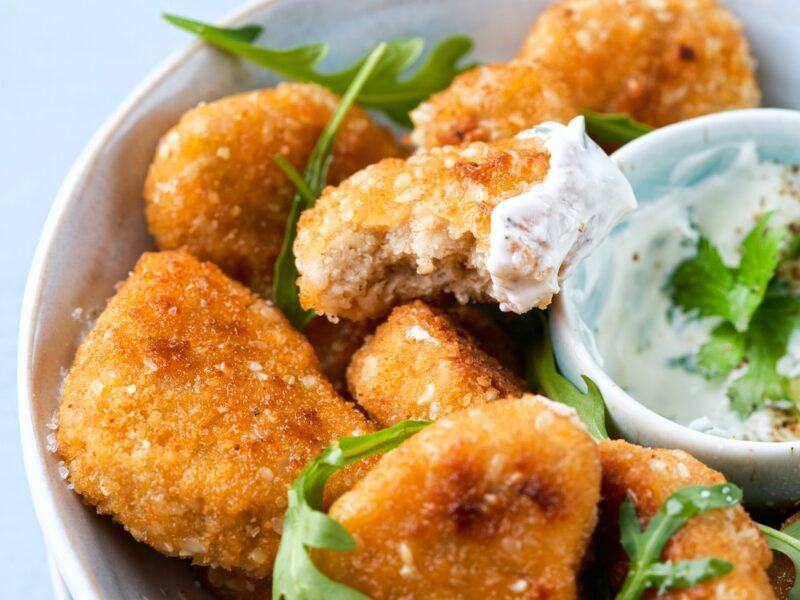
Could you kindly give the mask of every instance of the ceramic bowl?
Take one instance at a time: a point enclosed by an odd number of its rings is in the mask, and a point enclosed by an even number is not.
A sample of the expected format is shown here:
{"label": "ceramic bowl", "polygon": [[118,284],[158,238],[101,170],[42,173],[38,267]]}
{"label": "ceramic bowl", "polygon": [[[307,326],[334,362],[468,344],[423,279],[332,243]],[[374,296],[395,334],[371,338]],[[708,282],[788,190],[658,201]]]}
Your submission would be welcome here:
{"label": "ceramic bowl", "polygon": [[[580,381],[580,375],[586,374],[596,382],[604,396],[613,428],[625,439],[648,446],[684,449],[709,466],[719,470],[743,488],[745,501],[751,507],[785,506],[800,501],[800,442],[757,442],[728,439],[693,430],[678,424],[652,411],[623,390],[601,367],[602,359],[592,338],[597,326],[596,315],[607,294],[618,292],[605,285],[604,269],[609,265],[619,227],[575,272],[554,304],[551,325],[554,348],[560,368],[572,381]],[[789,165],[800,164],[800,111],[773,109],[754,109],[720,113],[690,120],[655,131],[623,147],[612,156],[631,183],[640,205],[645,206],[670,187],[670,176],[675,166],[687,156],[710,150],[709,158],[722,156],[726,146],[750,140],[755,141],[760,158]],[[709,161],[707,167],[712,174],[724,161]]]}
{"label": "ceramic bowl", "polygon": [[[202,597],[185,562],[163,557],[129,537],[120,527],[83,505],[60,477],[58,459],[48,449],[49,423],[58,404],[60,382],[86,326],[86,318],[101,309],[117,282],[125,277],[142,251],[153,247],[144,223],[141,194],[145,173],[159,136],[186,110],[200,101],[276,83],[276,79],[260,70],[198,43],[165,62],[119,107],[80,155],[55,200],[32,265],[21,316],[18,374],[20,427],[26,467],[37,514],[52,553],[75,599],[109,598],[139,600],[146,598]],[[546,0],[351,0],[263,0],[247,6],[225,21],[229,25],[253,22],[264,25],[266,42],[278,48],[316,40],[333,44],[326,67],[333,69],[348,63],[385,38],[419,35],[431,41],[456,32],[472,36],[476,43],[475,57],[482,61],[509,59],[516,51],[526,31]],[[795,35],[798,21],[793,0],[731,0],[726,2],[744,21],[755,52],[761,62],[760,76],[768,105],[793,107],[800,97],[800,71],[791,67],[800,57],[800,36]],[[153,28],[166,26],[154,19]]]}

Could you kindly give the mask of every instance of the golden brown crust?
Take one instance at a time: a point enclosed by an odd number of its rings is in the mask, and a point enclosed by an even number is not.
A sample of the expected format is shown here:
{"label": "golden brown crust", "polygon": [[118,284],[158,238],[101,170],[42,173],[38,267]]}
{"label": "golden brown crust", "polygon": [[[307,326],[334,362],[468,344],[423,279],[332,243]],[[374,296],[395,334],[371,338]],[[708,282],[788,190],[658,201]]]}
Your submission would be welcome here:
{"label": "golden brown crust", "polygon": [[740,23],[733,15],[714,0],[567,0],[547,8],[533,25],[518,56],[558,75],[573,93],[577,107],[606,112],[627,112],[637,120],[658,126],[725,109],[758,106],[760,95],[754,72],[755,63]]}
{"label": "golden brown crust", "polygon": [[[195,563],[237,567],[256,577],[269,574],[276,553],[287,488],[307,462],[336,437],[373,429],[363,416],[338,396],[321,374],[311,346],[292,328],[282,314],[209,263],[200,263],[185,251],[144,254],[81,345],[65,382],[59,412],[58,451],[65,461],[71,483],[98,512],[112,515],[138,539],[169,555],[190,557]],[[331,487],[331,498],[348,488],[358,473],[348,473]]]}
{"label": "golden brown crust", "polygon": [[[600,532],[603,549],[597,554],[609,560],[613,583],[619,585],[627,569],[627,562],[619,544],[618,516],[620,503],[627,494],[631,497],[644,526],[672,493],[688,485],[709,485],[725,482],[723,476],[680,450],[650,449],[617,440],[602,442],[599,447],[603,470],[603,497]],[[772,558],[765,541],[744,509],[738,506],[731,509],[709,511],[690,520],[668,543],[662,556],[663,560],[678,561],[698,558],[717,557],[731,562],[735,567],[729,574],[685,590],[669,592],[658,597],[684,600],[693,599],[722,598],[733,600],[771,599],[775,597],[769,583],[766,570]]]}
{"label": "golden brown crust", "polygon": [[434,95],[411,113],[414,129],[410,140],[419,147],[427,148],[476,141],[493,141],[509,137],[546,121],[567,122],[579,113],[579,108],[573,101],[569,90],[559,78],[550,71],[522,61],[505,64],[490,64],[477,67],[455,78],[448,88]]}
{"label": "golden brown crust", "polygon": [[493,316],[484,309],[498,310],[496,306],[461,305],[456,303],[445,306],[445,310],[455,323],[465,330],[475,339],[482,350],[495,359],[504,367],[520,377],[524,377],[524,349],[517,344],[507,330],[503,328]]}
{"label": "golden brown crust", "polygon": [[355,354],[347,372],[349,389],[354,398],[382,426],[386,427],[404,419],[435,419],[465,408],[507,397],[521,395],[525,388],[524,383],[480,348],[474,338],[443,312],[417,301],[394,309],[387,321],[378,327],[373,337]]}
{"label": "golden brown crust", "polygon": [[528,598],[575,599],[575,576],[595,524],[600,484],[600,467],[595,444],[574,417],[536,396],[503,400],[456,413],[434,423],[382,458],[381,462],[351,490],[334,503],[329,513],[353,534],[358,547],[353,553],[317,552],[314,561],[332,577],[377,599],[409,597],[440,598]]}
{"label": "golden brown crust", "polygon": [[444,293],[453,293],[462,300],[490,301],[491,282],[486,265],[492,209],[503,200],[523,193],[544,179],[549,165],[549,155],[538,138],[522,139],[513,138],[490,144],[479,142],[463,146],[438,148],[418,153],[406,160],[386,159],[357,173],[338,186],[327,188],[313,209],[307,210],[301,216],[294,248],[299,272],[300,299],[303,305],[320,313],[360,320],[386,314],[396,303],[417,298],[433,299]]}
{"label": "golden brown crust", "polygon": [[[163,136],[151,165],[144,191],[147,221],[160,249],[174,249],[185,246],[202,260],[211,260],[230,276],[236,278],[267,298],[271,297],[273,265],[279,251],[294,188],[272,158],[280,152],[301,172],[319,135],[339,101],[333,93],[317,85],[285,83],[274,88],[242,93],[199,106],[185,113],[177,124]],[[362,109],[355,107],[348,114],[336,139],[329,176],[330,183],[337,183],[364,166],[389,156],[400,156],[402,152],[388,130],[372,122]]]}

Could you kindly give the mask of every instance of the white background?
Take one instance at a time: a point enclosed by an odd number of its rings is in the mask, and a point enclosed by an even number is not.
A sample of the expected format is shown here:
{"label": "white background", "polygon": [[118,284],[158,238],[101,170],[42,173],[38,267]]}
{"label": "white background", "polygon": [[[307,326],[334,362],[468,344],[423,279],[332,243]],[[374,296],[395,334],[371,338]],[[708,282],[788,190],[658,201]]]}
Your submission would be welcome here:
{"label": "white background", "polygon": [[189,35],[173,29],[159,18],[163,10],[215,21],[242,3],[238,0],[0,0],[0,465],[5,476],[0,489],[0,598],[35,599],[52,597],[42,537],[34,515],[20,456],[16,403],[16,353],[19,309],[26,275],[40,231],[57,190],[75,157],[104,119],[154,66],[170,53],[190,43]]}

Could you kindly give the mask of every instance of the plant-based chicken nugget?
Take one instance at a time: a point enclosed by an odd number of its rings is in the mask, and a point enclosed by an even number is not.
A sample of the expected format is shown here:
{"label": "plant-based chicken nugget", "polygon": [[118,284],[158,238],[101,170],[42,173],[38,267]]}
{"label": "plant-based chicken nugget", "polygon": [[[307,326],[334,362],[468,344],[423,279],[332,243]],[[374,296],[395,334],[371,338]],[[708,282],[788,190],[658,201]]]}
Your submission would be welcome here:
{"label": "plant-based chicken nugget", "polygon": [[[76,491],[101,513],[110,514],[138,539],[169,555],[191,558],[195,563],[241,569],[249,575],[260,577],[269,574],[277,548],[287,489],[305,464],[335,438],[373,429],[360,412],[339,397],[321,374],[312,348],[278,310],[209,263],[201,263],[184,251],[144,254],[81,345],[65,382],[59,411],[57,443]],[[331,487],[331,498],[348,488],[358,473],[348,472]]]}
{"label": "plant-based chicken nugget", "polygon": [[518,56],[560,76],[573,93],[579,108],[607,112],[626,112],[639,121],[658,126],[726,109],[758,106],[761,95],[754,75],[755,63],[738,19],[714,0],[567,0],[547,8],[534,24]]}
{"label": "plant-based chicken nugget", "polygon": [[330,514],[352,533],[357,545],[355,552],[320,551],[315,554],[315,563],[332,577],[374,598],[530,598],[571,599],[576,597],[576,575],[596,523],[601,474],[596,446],[570,409],[530,395],[519,399],[499,401],[455,413],[431,425],[382,458],[376,467],[331,506]]}
{"label": "plant-based chicken nugget", "polygon": [[[604,550],[597,555],[607,560],[614,588],[620,585],[628,568],[628,561],[621,547],[618,520],[620,504],[627,494],[632,500],[643,526],[662,506],[671,494],[688,485],[711,485],[725,482],[724,477],[681,450],[650,449],[617,440],[602,442],[599,447],[603,470],[603,501],[601,509],[600,543]],[[725,509],[716,509],[694,517],[670,539],[663,552],[662,560],[675,561],[714,557],[729,561],[733,566],[732,572],[684,590],[677,589],[661,594],[659,598],[689,599],[722,598],[729,600],[771,599],[775,597],[767,575],[771,554],[762,536],[749,516],[741,506]]]}
{"label": "plant-based chicken nugget", "polygon": [[[149,227],[160,249],[175,249],[185,246],[198,258],[214,262],[228,275],[244,283],[267,298],[271,297],[274,262],[280,250],[294,187],[274,160],[275,154],[282,154],[302,173],[318,137],[339,101],[338,96],[317,85],[284,83],[276,87],[230,96],[195,108],[185,113],[177,124],[163,136],[151,165],[144,192]],[[362,109],[354,107],[349,112],[336,138],[328,180],[335,184],[362,167],[386,157],[400,155],[401,151],[388,130],[372,122]]]}
{"label": "plant-based chicken nugget", "polygon": [[493,141],[509,137],[544,121],[567,122],[579,113],[579,108],[574,102],[568,88],[548,70],[520,61],[506,64],[491,64],[477,67],[457,77],[447,89],[434,95],[411,113],[414,129],[410,140],[418,146],[425,148],[475,141]]}
{"label": "plant-based chicken nugget", "polygon": [[313,209],[303,211],[294,248],[298,270],[301,304],[317,313],[360,320],[387,313],[395,305],[411,299],[434,299],[452,293],[459,301],[498,302],[502,310],[524,313],[536,306],[546,308],[571,268],[601,241],[620,218],[636,205],[630,185],[608,156],[585,135],[583,117],[577,117],[567,126],[549,122],[512,138],[489,144],[481,142],[426,150],[404,160],[388,158],[357,173],[338,186],[327,188]]}
{"label": "plant-based chicken nugget", "polygon": [[387,321],[378,327],[375,334],[354,356],[348,370],[348,386],[355,400],[381,425],[386,427],[405,419],[436,419],[462,409],[507,397],[521,395],[525,388],[523,382],[480,348],[472,336],[461,328],[446,314],[418,300],[394,309]]}

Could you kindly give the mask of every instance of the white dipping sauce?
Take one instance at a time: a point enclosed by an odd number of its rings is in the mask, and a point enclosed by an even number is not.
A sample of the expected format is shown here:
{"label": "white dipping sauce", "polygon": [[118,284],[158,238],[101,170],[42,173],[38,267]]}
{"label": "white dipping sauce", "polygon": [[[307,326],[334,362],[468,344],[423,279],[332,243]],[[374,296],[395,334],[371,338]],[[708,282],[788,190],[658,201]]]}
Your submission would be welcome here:
{"label": "white dipping sauce", "polygon": [[[709,152],[685,158],[672,173],[674,188],[645,206],[627,220],[628,226],[611,240],[606,301],[597,316],[597,349],[607,372],[638,401],[664,416],[689,427],[726,437],[765,441],[797,439],[800,435],[796,420],[783,411],[781,403],[757,411],[743,420],[731,408],[725,389],[742,371],[735,371],[725,380],[708,380],[675,364],[676,359],[696,353],[719,320],[715,318],[691,319],[673,306],[665,285],[679,262],[696,254],[696,243],[700,232],[716,246],[727,264],[738,265],[741,241],[765,212],[774,211],[768,225],[774,227],[800,223],[800,175],[788,166],[760,161],[754,143],[734,147],[735,157],[725,169],[692,185],[680,185],[680,181],[710,157]],[[789,346],[789,355],[779,363],[779,372],[800,371],[800,336],[795,335]]]}
{"label": "white dipping sauce", "polygon": [[559,283],[569,275],[571,267],[591,252],[606,236],[624,215],[636,207],[636,201],[629,183],[605,152],[586,136],[584,117],[578,116],[567,126],[553,122],[547,122],[519,134],[519,138],[539,137],[550,155],[548,174],[543,181],[525,193],[501,202],[492,211],[488,268],[493,284],[492,296],[499,301],[501,310],[523,313],[535,307],[546,307],[559,290]]}

